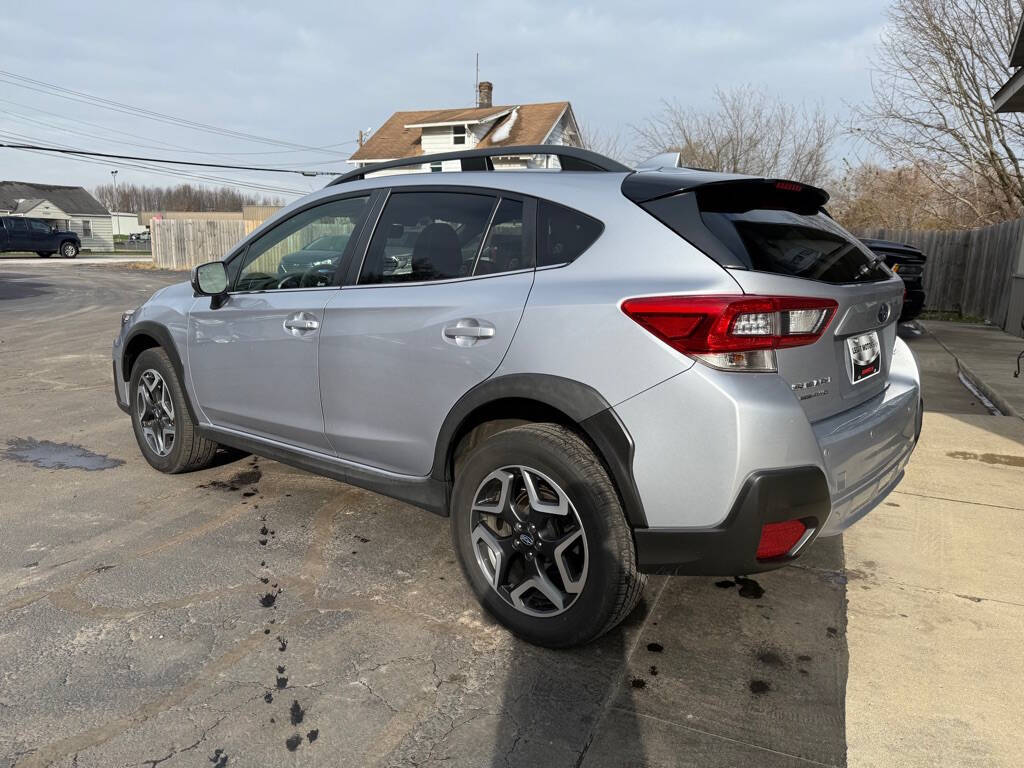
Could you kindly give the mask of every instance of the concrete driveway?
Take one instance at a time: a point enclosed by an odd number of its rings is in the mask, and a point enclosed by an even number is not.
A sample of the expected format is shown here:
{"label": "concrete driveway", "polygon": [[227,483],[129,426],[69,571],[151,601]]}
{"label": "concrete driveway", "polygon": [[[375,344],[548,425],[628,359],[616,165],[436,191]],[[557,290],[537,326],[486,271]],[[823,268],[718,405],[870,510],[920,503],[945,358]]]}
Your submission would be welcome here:
{"label": "concrete driveway", "polygon": [[[749,579],[652,578],[642,604],[625,625],[589,647],[569,652],[542,651],[511,638],[478,610],[455,564],[445,519],[260,458],[225,456],[222,466],[173,478],[152,471],[138,453],[127,417],[114,406],[108,354],[120,313],[181,275],[83,264],[73,269],[0,264],[0,766],[476,766],[1017,765],[1024,761],[1014,731],[1024,612],[1013,575],[1024,538],[1016,524],[1024,507],[1024,428],[973,406],[968,392],[949,387],[928,413],[922,445],[899,492],[842,540],[821,541],[798,566]],[[939,356],[928,378],[949,385]]]}

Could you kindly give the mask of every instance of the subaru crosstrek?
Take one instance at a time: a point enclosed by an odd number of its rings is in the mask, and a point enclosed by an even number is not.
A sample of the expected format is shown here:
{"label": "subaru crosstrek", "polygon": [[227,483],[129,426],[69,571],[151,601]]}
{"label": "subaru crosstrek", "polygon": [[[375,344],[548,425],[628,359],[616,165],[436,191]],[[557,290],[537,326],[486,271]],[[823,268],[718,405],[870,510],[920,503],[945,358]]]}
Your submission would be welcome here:
{"label": "subaru crosstrek", "polygon": [[[826,213],[827,193],[801,183],[668,167],[635,171],[597,154],[567,147],[512,147],[424,157],[357,169],[281,211],[220,260],[194,268],[191,282],[167,287],[124,317],[113,351],[115,389],[145,458],[158,471],[174,473],[207,467],[219,445],[256,453],[449,516],[453,544],[465,574],[482,605],[512,631],[534,643],[555,647],[585,643],[612,628],[636,606],[648,573],[739,575],[776,568],[800,558],[819,536],[837,535],[878,504],[900,481],[922,424],[919,373],[911,352],[896,334],[904,283]],[[562,170],[493,172],[492,155],[555,154]],[[371,175],[375,170],[460,159],[462,173]]]}

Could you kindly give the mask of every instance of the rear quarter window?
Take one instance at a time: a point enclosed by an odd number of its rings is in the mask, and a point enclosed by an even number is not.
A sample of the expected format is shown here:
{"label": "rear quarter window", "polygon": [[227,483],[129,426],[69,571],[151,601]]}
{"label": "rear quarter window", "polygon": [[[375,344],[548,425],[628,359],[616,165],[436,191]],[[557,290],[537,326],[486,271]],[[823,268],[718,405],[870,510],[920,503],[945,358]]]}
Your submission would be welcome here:
{"label": "rear quarter window", "polygon": [[579,211],[547,201],[541,200],[538,205],[538,235],[537,266],[541,267],[567,264],[575,260],[591,246],[603,232],[604,226],[602,222]]}

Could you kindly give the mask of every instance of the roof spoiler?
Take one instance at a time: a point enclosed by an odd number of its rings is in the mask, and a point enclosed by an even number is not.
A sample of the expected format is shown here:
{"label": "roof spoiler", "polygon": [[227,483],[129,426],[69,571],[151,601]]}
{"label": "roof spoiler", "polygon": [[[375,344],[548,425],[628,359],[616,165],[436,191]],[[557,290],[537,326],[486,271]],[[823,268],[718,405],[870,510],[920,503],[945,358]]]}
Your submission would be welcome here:
{"label": "roof spoiler", "polygon": [[639,204],[688,192],[696,192],[701,211],[740,212],[756,209],[778,209],[814,213],[823,208],[829,199],[828,193],[820,188],[790,180],[682,169],[661,173],[633,173],[623,181],[622,192],[629,199]]}
{"label": "roof spoiler", "polygon": [[330,182],[327,187],[351,181],[364,179],[368,174],[395,168],[417,166],[437,162],[460,160],[462,171],[495,171],[492,158],[523,155],[542,155],[558,157],[562,171],[629,172],[633,170],[617,161],[595,152],[581,148],[558,145],[519,145],[504,147],[492,147],[409,157],[360,167],[342,175]]}

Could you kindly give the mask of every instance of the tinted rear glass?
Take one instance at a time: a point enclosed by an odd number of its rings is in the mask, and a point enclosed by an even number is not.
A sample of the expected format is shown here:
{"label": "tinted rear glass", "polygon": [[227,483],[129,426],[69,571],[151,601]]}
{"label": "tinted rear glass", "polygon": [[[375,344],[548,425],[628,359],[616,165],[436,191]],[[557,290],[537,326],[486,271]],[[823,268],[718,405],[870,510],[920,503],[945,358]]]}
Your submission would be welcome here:
{"label": "tinted rear glass", "polygon": [[870,252],[825,214],[804,214],[781,210],[754,210],[741,213],[702,212],[701,217],[705,225],[737,259],[742,266],[750,270],[788,275],[831,283],[853,283],[885,280],[892,276],[882,259]]}
{"label": "tinted rear glass", "polygon": [[603,231],[604,226],[600,221],[578,211],[548,201],[540,200],[538,207],[538,240],[537,267],[565,264],[573,261],[593,244]]}

